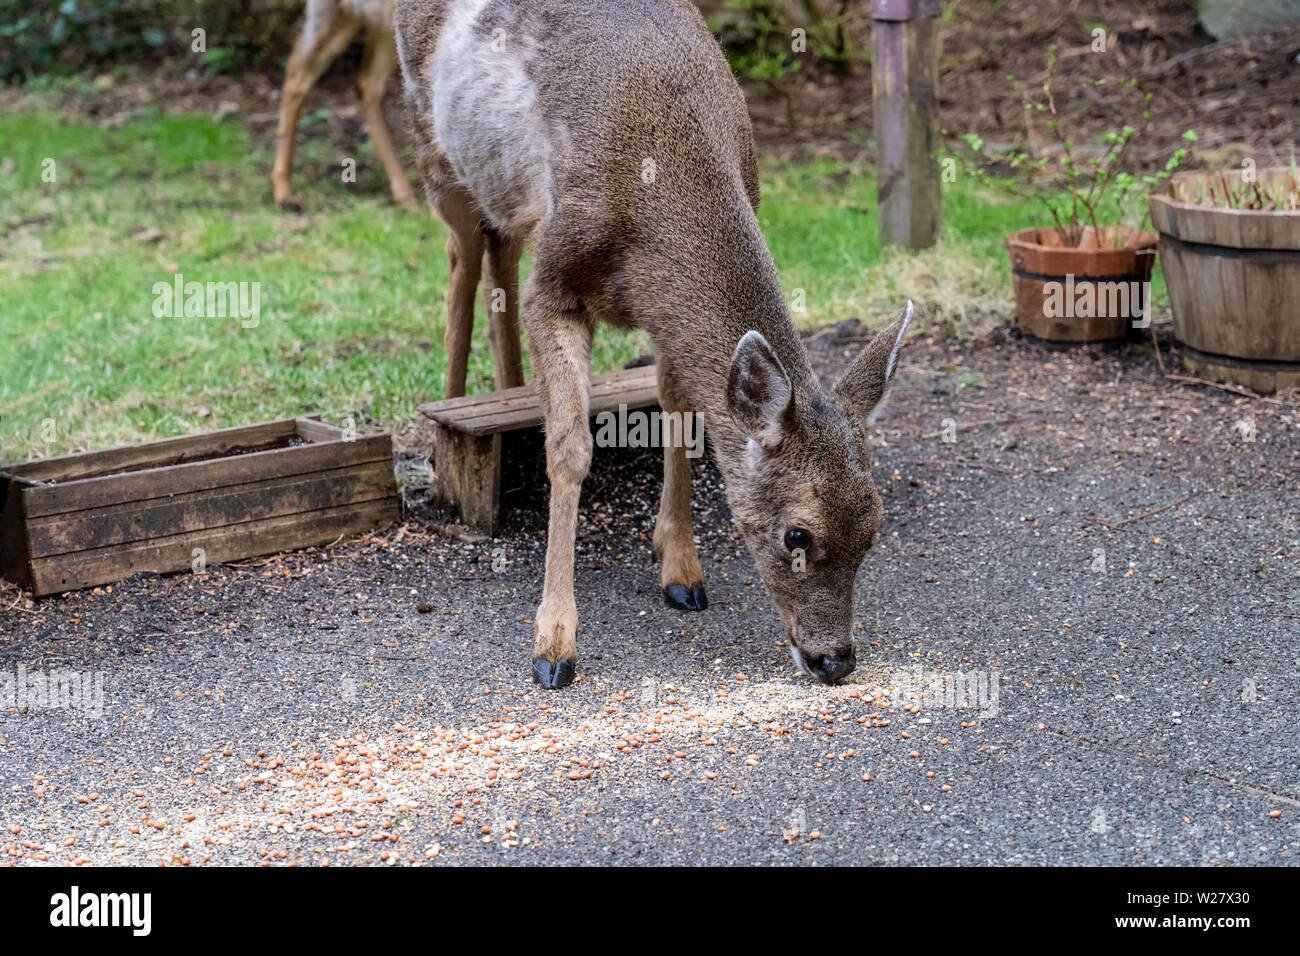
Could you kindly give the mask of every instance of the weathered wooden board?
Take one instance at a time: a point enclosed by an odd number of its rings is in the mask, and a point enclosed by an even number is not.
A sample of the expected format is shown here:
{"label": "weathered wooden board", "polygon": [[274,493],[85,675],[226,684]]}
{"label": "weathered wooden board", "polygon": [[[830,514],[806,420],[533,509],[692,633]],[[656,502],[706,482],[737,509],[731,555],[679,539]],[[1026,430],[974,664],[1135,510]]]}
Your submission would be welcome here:
{"label": "weathered wooden board", "polygon": [[43,595],[117,581],[139,572],[164,573],[191,568],[196,548],[201,548],[206,564],[229,562],[260,555],[330,543],[341,536],[358,533],[387,524],[396,518],[392,499],[376,500],[287,515],[135,543],[32,560],[32,587],[34,594]]}
{"label": "weathered wooden board", "polygon": [[291,419],[248,426],[242,426],[191,436],[185,436],[101,451],[54,457],[22,464],[0,467],[12,474],[33,480],[66,482],[104,475],[111,475],[144,468],[154,468],[225,455],[240,449],[254,450],[268,448],[292,439],[297,435],[297,422]]}
{"label": "weathered wooden board", "polygon": [[365,463],[286,477],[279,477],[170,496],[28,518],[28,535],[33,553],[52,556],[183,532],[198,532],[237,523],[320,509],[390,496],[393,483],[391,460]]}
{"label": "weathered wooden board", "polygon": [[140,571],[167,572],[190,568],[197,556],[208,564],[316,545],[397,519],[398,510],[390,436],[376,435],[352,439],[340,429],[309,416],[93,453],[67,456],[0,468],[0,574],[30,585],[36,595],[113,582]]}
{"label": "weathered wooden board", "polygon": [[348,442],[338,441],[307,444],[200,462],[194,462],[158,469],[92,478],[64,484],[48,484],[26,492],[28,518],[204,491],[271,478],[285,478],[335,467],[391,459],[391,439],[386,435],[374,435]]}
{"label": "weathered wooden board", "polygon": [[[535,385],[520,387],[420,405],[420,412],[438,423],[458,431],[479,436],[524,429],[542,424],[543,417]],[[607,411],[617,411],[620,405],[626,405],[629,409],[650,407],[658,402],[655,366],[646,366],[597,375],[591,378],[589,410],[592,416]]]}

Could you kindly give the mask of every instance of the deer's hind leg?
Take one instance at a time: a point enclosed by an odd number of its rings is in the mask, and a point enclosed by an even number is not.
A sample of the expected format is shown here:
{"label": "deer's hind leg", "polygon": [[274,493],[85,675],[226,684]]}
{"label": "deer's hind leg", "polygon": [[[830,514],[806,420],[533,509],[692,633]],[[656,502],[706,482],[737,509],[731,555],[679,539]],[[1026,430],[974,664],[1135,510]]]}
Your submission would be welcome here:
{"label": "deer's hind leg", "polygon": [[520,336],[519,303],[519,265],[524,243],[521,239],[504,235],[493,229],[487,229],[487,272],[485,289],[489,322],[489,338],[494,359],[496,387],[500,389],[522,386],[524,382]]}
{"label": "deer's hind leg", "polygon": [[546,292],[532,278],[525,293],[525,318],[529,330],[533,369],[543,413],[550,494],[546,564],[542,600],[535,618],[534,679],[545,688],[559,689],[572,682],[576,668],[578,619],[574,594],[574,550],[581,486],[591,462],[593,440],[589,425],[589,367],[594,320],[578,301]]}
{"label": "deer's hind leg", "polygon": [[384,112],[383,101],[387,84],[397,65],[397,54],[393,30],[380,26],[371,26],[367,32],[363,62],[356,83],[356,92],[369,134],[377,156],[385,170],[394,200],[405,209],[414,209],[417,205],[416,195],[406,171],[398,158]]}
{"label": "deer's hind leg", "polygon": [[449,265],[449,286],[444,342],[447,361],[445,398],[465,396],[468,362],[472,337],[475,305],[482,268],[486,239],[482,226],[482,213],[474,200],[462,186],[444,181],[430,191],[434,206],[449,232],[446,249]]}
{"label": "deer's hind leg", "polygon": [[658,364],[658,390],[665,426],[663,433],[664,481],[660,508],[653,535],[654,550],[661,561],[661,583],[666,604],[674,609],[695,611],[704,610],[708,603],[694,537],[691,514],[692,480],[690,453],[702,451],[703,435],[697,429],[698,423],[688,402],[682,397],[665,359],[661,357]]}

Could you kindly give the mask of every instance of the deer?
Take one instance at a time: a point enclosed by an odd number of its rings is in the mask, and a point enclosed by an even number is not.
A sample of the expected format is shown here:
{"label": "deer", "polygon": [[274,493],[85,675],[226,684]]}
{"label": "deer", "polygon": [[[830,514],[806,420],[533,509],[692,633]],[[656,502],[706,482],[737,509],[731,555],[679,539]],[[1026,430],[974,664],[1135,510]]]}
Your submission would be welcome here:
{"label": "deer", "polygon": [[[686,0],[397,0],[394,25],[421,178],[449,233],[448,384],[463,387],[463,358],[484,249],[489,285],[506,293],[507,308],[492,313],[490,335],[499,382],[522,379],[509,343],[511,315],[522,314],[544,426],[550,512],[541,599],[533,623],[532,678],[545,689],[562,689],[576,678],[579,622],[574,592],[574,556],[580,492],[594,450],[589,418],[590,353],[597,323],[644,329],[654,345],[658,399],[663,412],[701,415],[735,522],[785,626],[791,658],[803,673],[824,683],[839,682],[857,666],[852,630],[856,574],[881,527],[883,503],[872,479],[867,429],[894,378],[913,306],[870,340],[828,391],[821,386],[791,316],[756,214],[760,196],[755,143],[743,94],[700,12]],[[681,443],[663,443],[663,488],[652,541],[665,602],[671,609],[698,613],[709,606],[691,516],[691,467]],[[518,291],[518,257],[525,242],[533,243],[533,267],[521,295]]]}
{"label": "deer", "polygon": [[292,174],[297,131],[305,99],[329,65],[344,51],[363,25],[367,28],[363,58],[355,88],[367,130],[388,179],[393,199],[398,205],[411,210],[418,205],[415,190],[397,154],[382,106],[387,85],[396,69],[397,57],[393,31],[393,0],[308,0],[302,29],[288,62],[281,95],[276,154],[271,177],[275,203],[286,203],[292,195]]}

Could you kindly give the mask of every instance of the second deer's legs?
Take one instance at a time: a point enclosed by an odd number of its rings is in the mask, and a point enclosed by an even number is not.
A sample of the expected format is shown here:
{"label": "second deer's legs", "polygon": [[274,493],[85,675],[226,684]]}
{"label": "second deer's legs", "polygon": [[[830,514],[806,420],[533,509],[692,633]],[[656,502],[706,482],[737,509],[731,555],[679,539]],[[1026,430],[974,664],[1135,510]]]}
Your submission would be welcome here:
{"label": "second deer's legs", "polygon": [[691,514],[692,474],[686,439],[688,435],[695,436],[702,442],[703,436],[697,433],[698,421],[687,421],[693,413],[689,404],[681,397],[665,358],[661,356],[658,363],[658,391],[661,410],[675,421],[680,420],[681,426],[663,434],[664,480],[660,508],[653,535],[654,550],[662,562],[661,579],[665,601],[670,607],[681,610],[704,610],[707,604],[702,572],[694,539]]}
{"label": "second deer's legs", "polygon": [[411,209],[417,205],[415,193],[410,180],[397,155],[383,109],[384,92],[397,63],[397,54],[392,31],[372,26],[367,33],[363,61],[356,85],[356,90],[365,122],[377,155],[386,173],[394,200],[404,208]]}
{"label": "second deer's legs", "polygon": [[549,519],[543,596],[535,618],[534,677],[543,687],[558,689],[572,682],[576,667],[578,619],[574,594],[574,550],[581,486],[590,465],[593,442],[588,420],[589,400],[589,370],[593,320],[578,303],[550,296],[530,280],[526,294],[525,313],[530,336],[533,369],[544,418],[548,476],[550,481]]}
{"label": "second deer's legs", "polygon": [[288,61],[281,98],[276,155],[272,175],[275,202],[282,202],[290,196],[293,164],[297,130],[306,97],[326,68],[347,46],[361,25],[360,19],[344,11],[339,3],[309,4],[303,30]]}

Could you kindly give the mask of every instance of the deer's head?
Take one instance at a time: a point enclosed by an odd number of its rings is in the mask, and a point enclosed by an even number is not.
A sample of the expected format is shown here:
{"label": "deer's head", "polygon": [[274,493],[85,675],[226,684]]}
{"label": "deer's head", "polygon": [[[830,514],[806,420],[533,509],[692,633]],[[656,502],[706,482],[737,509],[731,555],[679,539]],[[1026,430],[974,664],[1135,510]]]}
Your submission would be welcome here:
{"label": "deer's head", "polygon": [[756,330],[744,334],[734,352],[726,397],[733,421],[747,440],[741,459],[728,471],[727,488],[733,514],[764,582],[788,628],[792,657],[803,671],[828,684],[840,680],[856,666],[852,634],[854,577],[880,528],[883,504],[872,480],[865,428],[892,380],[913,307],[909,301],[905,313],[875,337],[849,367],[828,396],[815,386],[797,392],[770,344]]}

